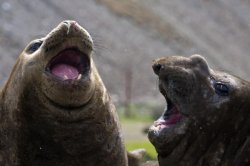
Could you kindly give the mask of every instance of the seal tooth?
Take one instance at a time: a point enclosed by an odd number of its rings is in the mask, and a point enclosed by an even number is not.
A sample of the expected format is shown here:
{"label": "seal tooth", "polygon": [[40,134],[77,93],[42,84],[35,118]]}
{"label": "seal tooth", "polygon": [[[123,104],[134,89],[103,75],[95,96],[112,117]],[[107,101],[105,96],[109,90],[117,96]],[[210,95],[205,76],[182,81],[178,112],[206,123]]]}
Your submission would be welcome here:
{"label": "seal tooth", "polygon": [[80,80],[82,76],[82,74],[79,74],[77,78],[77,80]]}
{"label": "seal tooth", "polygon": [[70,31],[70,28],[71,24],[66,24],[67,28],[67,33],[65,34],[69,35]]}
{"label": "seal tooth", "polygon": [[64,80],[67,80],[68,78],[69,77],[65,75],[63,76]]}

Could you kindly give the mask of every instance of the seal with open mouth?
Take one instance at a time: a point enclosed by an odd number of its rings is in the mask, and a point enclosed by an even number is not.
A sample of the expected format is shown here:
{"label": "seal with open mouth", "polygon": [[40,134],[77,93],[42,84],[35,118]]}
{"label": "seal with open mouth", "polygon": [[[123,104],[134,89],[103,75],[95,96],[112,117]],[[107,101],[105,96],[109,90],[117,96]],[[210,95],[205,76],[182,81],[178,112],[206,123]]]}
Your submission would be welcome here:
{"label": "seal with open mouth", "polygon": [[193,55],[189,57],[174,56],[161,58],[154,60],[153,65],[153,69],[155,73],[159,78],[159,89],[165,98],[167,103],[165,110],[161,117],[150,127],[148,135],[149,139],[156,149],[158,153],[159,166],[180,165],[191,166],[198,165],[202,166],[207,165],[250,165],[250,83],[239,78],[226,73],[213,70],[209,67],[205,59],[199,55]]}
{"label": "seal with open mouth", "polygon": [[79,165],[94,166],[100,165],[105,166],[127,166],[127,160],[126,153],[124,146],[117,115],[115,109],[99,75],[94,63],[91,57],[93,49],[93,42],[91,37],[88,32],[74,21],[64,21],[48,34],[46,37],[32,41],[24,50],[19,57],[7,82],[1,92],[0,123],[0,165],[46,166],[75,166]]}

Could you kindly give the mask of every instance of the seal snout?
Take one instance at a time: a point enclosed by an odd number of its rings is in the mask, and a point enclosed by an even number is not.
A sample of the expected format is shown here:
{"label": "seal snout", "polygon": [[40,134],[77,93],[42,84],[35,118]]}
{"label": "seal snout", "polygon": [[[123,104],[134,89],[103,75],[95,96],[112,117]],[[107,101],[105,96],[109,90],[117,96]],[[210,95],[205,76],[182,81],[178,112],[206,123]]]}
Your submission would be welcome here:
{"label": "seal snout", "polygon": [[45,63],[44,62],[43,87],[43,91],[46,97],[51,101],[61,106],[70,107],[78,107],[83,105],[90,100],[94,92],[95,84],[93,84],[94,80],[92,69],[93,66],[91,65],[92,59],[93,44],[92,39],[88,32],[76,22],[68,20],[70,21],[63,21],[44,38],[44,42],[41,48]]}
{"label": "seal snout", "polygon": [[55,28],[44,38],[44,42],[43,46],[47,55],[49,51],[57,51],[59,48],[59,51],[63,49],[73,47],[77,47],[82,51],[89,55],[92,52],[93,48],[93,42],[92,38],[88,32],[75,21],[69,20],[67,20],[62,22]]}
{"label": "seal snout", "polygon": [[90,66],[90,61],[93,45],[92,39],[88,32],[75,21],[70,20],[66,20],[62,22],[45,37],[43,46],[44,50],[44,53],[47,63],[45,67],[46,72],[49,77],[55,78],[58,80],[79,80],[83,77],[89,72]]}
{"label": "seal snout", "polygon": [[65,25],[66,25],[67,29],[67,33],[68,35],[71,31],[75,32],[74,31],[76,32],[81,30],[81,26],[75,21],[71,20],[66,20],[61,23]]}

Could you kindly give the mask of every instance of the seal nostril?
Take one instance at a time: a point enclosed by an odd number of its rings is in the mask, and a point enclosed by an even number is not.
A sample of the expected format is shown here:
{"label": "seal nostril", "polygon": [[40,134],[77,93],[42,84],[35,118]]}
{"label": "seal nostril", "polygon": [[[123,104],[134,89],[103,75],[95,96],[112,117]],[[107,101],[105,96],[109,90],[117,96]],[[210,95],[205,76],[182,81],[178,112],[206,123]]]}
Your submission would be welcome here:
{"label": "seal nostril", "polygon": [[66,20],[61,23],[63,23],[69,26],[70,25],[74,25],[78,22],[71,20]]}
{"label": "seal nostril", "polygon": [[64,24],[69,25],[69,21],[63,21]]}
{"label": "seal nostril", "polygon": [[162,67],[162,65],[160,64],[155,64],[152,66],[155,73],[156,74],[158,75]]}

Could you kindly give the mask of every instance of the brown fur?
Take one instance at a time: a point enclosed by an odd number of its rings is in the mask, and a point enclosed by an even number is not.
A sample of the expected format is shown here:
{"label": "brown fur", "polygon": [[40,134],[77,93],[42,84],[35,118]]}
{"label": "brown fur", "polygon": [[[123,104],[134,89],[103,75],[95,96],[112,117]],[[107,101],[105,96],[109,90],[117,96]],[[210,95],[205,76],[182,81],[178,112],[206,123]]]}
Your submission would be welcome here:
{"label": "brown fur", "polygon": [[[208,65],[205,59],[202,56],[194,55],[188,58],[179,56],[166,57],[157,59],[153,62],[153,68],[159,79],[159,89],[168,102],[172,102],[176,106],[183,117],[180,121],[166,128],[159,125],[159,120],[150,128],[148,136],[150,140],[155,147],[159,155],[158,157],[160,166],[179,165],[188,166],[192,166],[196,165],[201,166],[207,165],[216,166],[218,165],[227,166],[241,165],[242,166],[250,164],[250,83],[239,78],[226,73],[212,70]],[[218,90],[215,85],[221,85],[222,82],[224,88],[227,87],[224,91]],[[161,118],[167,118],[170,116],[165,112]]]}
{"label": "brown fur", "polygon": [[[43,165],[50,166],[74,166],[78,165],[95,166],[99,165],[104,166],[127,166],[127,159],[117,115],[115,109],[99,75],[97,70],[91,57],[93,46],[92,40],[88,32],[81,27],[74,21],[64,21],[44,38],[40,39],[43,43],[35,52],[30,52],[30,48],[31,44],[26,47],[19,57],[6,84],[2,90],[0,104],[0,165],[9,166],[19,165],[26,166],[30,165],[35,166]],[[79,80],[63,80],[57,79],[50,75],[46,70],[46,66],[50,60],[62,50],[73,47],[76,48],[84,54],[84,62],[87,67]]]}

